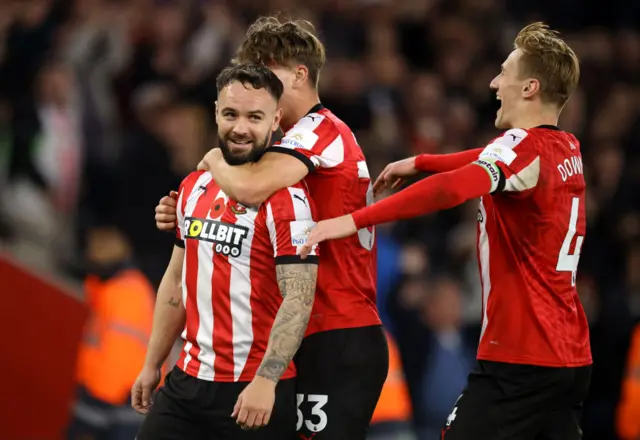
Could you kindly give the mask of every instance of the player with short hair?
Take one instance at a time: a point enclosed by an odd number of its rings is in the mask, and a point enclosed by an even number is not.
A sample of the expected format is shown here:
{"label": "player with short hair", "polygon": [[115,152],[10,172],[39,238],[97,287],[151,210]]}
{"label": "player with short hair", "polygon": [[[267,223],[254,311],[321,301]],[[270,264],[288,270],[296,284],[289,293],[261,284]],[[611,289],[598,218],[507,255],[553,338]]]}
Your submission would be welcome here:
{"label": "player with short hair", "polygon": [[[296,420],[295,370],[292,360],[304,336],[311,313],[316,287],[318,256],[304,262],[296,255],[297,247],[304,239],[306,230],[313,225],[314,206],[303,184],[294,184],[275,192],[259,206],[246,206],[229,197],[208,172],[190,173],[179,189],[177,240],[169,266],[159,289],[152,333],[145,366],[132,390],[133,408],[148,413],[137,440],[247,439],[286,439],[295,436]],[[240,164],[257,160],[271,141],[272,132],[279,126],[281,111],[277,105],[283,89],[280,80],[265,66],[239,65],[223,70],[217,79],[216,117],[220,149],[229,163]],[[182,328],[183,350],[175,368],[168,376],[154,403],[150,406],[150,394],[159,383],[159,371]],[[264,425],[268,426],[260,430],[242,429]]]}
{"label": "player with short hair", "polygon": [[556,33],[540,22],[521,29],[515,40],[514,49],[503,64],[501,73],[490,84],[501,103],[495,127],[508,130],[484,148],[450,155],[423,155],[390,164],[375,184],[380,190],[422,170],[437,173],[377,203],[346,216],[320,222],[310,234],[302,253],[324,240],[349,236],[361,228],[447,209],[481,196],[478,214],[478,254],[483,294],[483,317],[477,369],[470,374],[467,387],[456,403],[443,428],[442,438],[446,440],[491,439],[573,440],[581,438],[579,423],[582,404],[588,392],[592,362],[587,321],[576,290],[576,271],[586,229],[585,208],[585,184],[579,141],[572,135],[556,127],[560,112],[578,84],[579,64],[575,53]]}
{"label": "player with short hair", "polygon": [[[304,179],[316,204],[319,218],[331,218],[363,207],[373,201],[372,185],[364,156],[350,128],[320,103],[317,87],[320,72],[325,60],[324,46],[311,30],[309,22],[281,21],[272,17],[258,19],[249,29],[234,61],[266,64],[284,83],[284,91],[281,101],[283,112],[281,127],[285,133],[283,138],[273,146],[256,162],[235,166],[225,161],[217,148],[209,152],[202,163],[228,195],[250,206],[259,204],[274,192]],[[329,243],[322,250],[316,298],[306,337],[295,359],[297,368],[298,428],[299,438],[313,438],[317,440],[364,440],[369,423],[388,372],[388,349],[376,306],[376,249],[373,228],[362,228],[356,236]],[[162,229],[164,223],[173,224],[171,201],[164,197],[157,209],[156,221]]]}

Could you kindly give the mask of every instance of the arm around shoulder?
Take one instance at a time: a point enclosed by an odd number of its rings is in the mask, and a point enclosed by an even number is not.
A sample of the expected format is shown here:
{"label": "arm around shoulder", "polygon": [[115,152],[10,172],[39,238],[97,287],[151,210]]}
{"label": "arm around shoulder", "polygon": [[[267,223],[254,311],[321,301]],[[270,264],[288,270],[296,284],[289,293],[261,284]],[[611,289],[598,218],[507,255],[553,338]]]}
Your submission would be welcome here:
{"label": "arm around shoulder", "polygon": [[251,206],[256,206],[266,201],[272,194],[281,189],[294,185],[303,179],[309,172],[308,166],[295,156],[278,152],[271,152],[267,151],[259,161],[251,165],[251,171],[249,175],[242,179],[235,182],[236,188],[234,192],[239,202]]}

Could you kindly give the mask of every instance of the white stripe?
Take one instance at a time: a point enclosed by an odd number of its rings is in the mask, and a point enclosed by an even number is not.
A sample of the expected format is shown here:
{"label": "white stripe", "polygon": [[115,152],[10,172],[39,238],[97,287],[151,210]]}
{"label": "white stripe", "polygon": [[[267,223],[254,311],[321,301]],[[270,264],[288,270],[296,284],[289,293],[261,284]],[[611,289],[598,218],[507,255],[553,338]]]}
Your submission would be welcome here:
{"label": "white stripe", "polygon": [[294,210],[294,220],[308,220],[312,219],[311,212],[309,204],[310,203],[305,192],[302,188],[292,187],[287,188],[291,198]]}
{"label": "white stripe", "polygon": [[358,173],[358,177],[361,178],[366,178],[370,179],[370,174],[367,165],[366,161],[358,161],[357,163]]}
{"label": "white stripe", "polygon": [[[184,240],[185,235],[184,226],[185,215],[182,209],[183,200],[185,196],[184,191],[182,191],[179,195],[177,203],[177,222],[178,228],[180,232],[180,238]],[[184,275],[184,270],[183,273]]]}
{"label": "white stripe", "polygon": [[[206,380],[215,380],[215,374],[213,366],[215,361],[215,354],[213,350],[213,343],[212,339],[215,318],[213,314],[212,299],[212,282],[215,269],[213,262],[214,249],[215,243],[203,240],[198,240],[198,266],[197,289],[197,304],[200,322],[197,335],[196,340],[200,348],[200,352],[198,358],[201,363],[197,377]],[[226,204],[227,199],[224,193],[220,190],[212,200],[216,200],[219,198],[224,198]],[[210,209],[207,209],[206,219],[211,219],[210,213]]]}
{"label": "white stripe", "polygon": [[483,306],[483,319],[480,340],[481,341],[488,324],[487,306],[491,289],[490,268],[490,254],[488,234],[486,230],[487,218],[487,213],[483,202],[483,198],[480,198],[479,208],[482,218],[479,224],[479,243],[480,269],[482,276]]}
{"label": "white stripe", "polygon": [[292,131],[297,128],[300,128],[308,130],[313,131],[318,128],[318,126],[322,123],[325,118],[323,115],[316,113],[312,113],[307,115],[298,121],[290,131]]}
{"label": "white stripe", "polygon": [[[185,233],[184,228],[184,218],[191,215],[199,198],[205,192],[198,187],[211,179],[209,173],[203,173],[198,179],[194,185],[191,192],[187,195],[182,194],[182,197],[187,197],[187,202],[183,213],[182,210],[182,203],[178,205],[179,209],[178,210],[182,212],[182,232]],[[184,370],[186,370],[193,357],[189,353],[193,345],[191,342],[187,341],[187,327],[186,324],[181,336],[186,342],[183,349],[185,353],[184,364]],[[183,305],[186,307],[188,299],[188,292],[186,279],[188,260],[185,253],[185,258],[183,266],[182,283]]]}
{"label": "white stripe", "polygon": [[266,206],[266,225],[268,229],[270,237],[274,252],[274,257],[277,256],[278,251],[277,242],[277,234],[274,217],[273,218],[273,213],[270,201]]}
{"label": "white stripe", "polygon": [[535,187],[538,182],[540,174],[540,157],[538,156],[528,165],[518,173],[513,175],[506,181],[504,191],[518,192],[527,190]]}
{"label": "white stripe", "polygon": [[190,351],[193,346],[192,342],[187,341],[187,332],[186,327],[185,328],[181,336],[184,341],[185,339],[186,342],[184,346],[183,351],[185,352],[184,365],[183,371],[185,371],[186,372],[188,364],[192,359],[191,354],[190,356]]}
{"label": "white stripe", "polygon": [[337,134],[339,135],[322,151],[321,155],[312,156],[311,160],[314,163],[316,167],[331,168],[341,164],[344,160],[344,145],[341,134]]}
{"label": "white stripe", "polygon": [[237,217],[236,225],[245,226],[249,231],[248,235],[243,242],[241,252],[238,257],[228,257],[231,265],[230,280],[230,285],[232,289],[230,293],[231,305],[233,352],[234,358],[234,380],[238,380],[246,364],[254,340],[251,301],[251,281],[250,276],[252,243],[255,230],[255,220],[258,214],[258,209],[247,209],[247,213]]}

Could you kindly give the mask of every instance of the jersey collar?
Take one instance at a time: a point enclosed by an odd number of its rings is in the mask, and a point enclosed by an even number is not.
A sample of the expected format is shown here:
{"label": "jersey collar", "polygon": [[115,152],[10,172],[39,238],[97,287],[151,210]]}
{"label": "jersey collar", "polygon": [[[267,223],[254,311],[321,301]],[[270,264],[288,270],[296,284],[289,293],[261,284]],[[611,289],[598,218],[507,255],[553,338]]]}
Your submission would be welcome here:
{"label": "jersey collar", "polygon": [[317,103],[319,104],[314,105],[307,113],[305,116],[313,113],[317,113],[321,110],[325,108],[324,107],[321,103]]}
{"label": "jersey collar", "polygon": [[538,128],[547,129],[553,130],[560,131],[560,128],[554,125],[540,125],[534,128]]}

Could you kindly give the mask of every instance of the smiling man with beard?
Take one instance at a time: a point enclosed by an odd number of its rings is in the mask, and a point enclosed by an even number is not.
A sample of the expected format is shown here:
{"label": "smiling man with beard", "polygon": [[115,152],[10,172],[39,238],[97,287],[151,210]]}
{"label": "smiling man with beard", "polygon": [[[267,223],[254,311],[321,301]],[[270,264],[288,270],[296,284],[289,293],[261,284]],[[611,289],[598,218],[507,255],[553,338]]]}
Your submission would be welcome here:
{"label": "smiling man with beard", "polygon": [[[193,172],[180,185],[177,206],[177,238],[172,257],[158,292],[152,332],[147,351],[145,365],[132,390],[132,406],[147,416],[137,440],[189,440],[193,439],[240,440],[285,439],[294,437],[296,429],[296,395],[292,360],[305,334],[315,297],[318,256],[302,261],[297,254],[298,247],[304,243],[307,230],[313,226],[314,207],[303,183],[279,190],[257,207],[242,206],[228,197],[207,172]],[[258,160],[268,145],[282,117],[278,101],[283,92],[282,83],[267,67],[240,65],[224,69],[217,79],[218,95],[216,110],[220,147],[228,162],[239,164]],[[169,374],[152,406],[150,396],[159,383],[160,370],[181,330],[184,347],[175,368]],[[259,431],[245,428],[267,426]]]}

